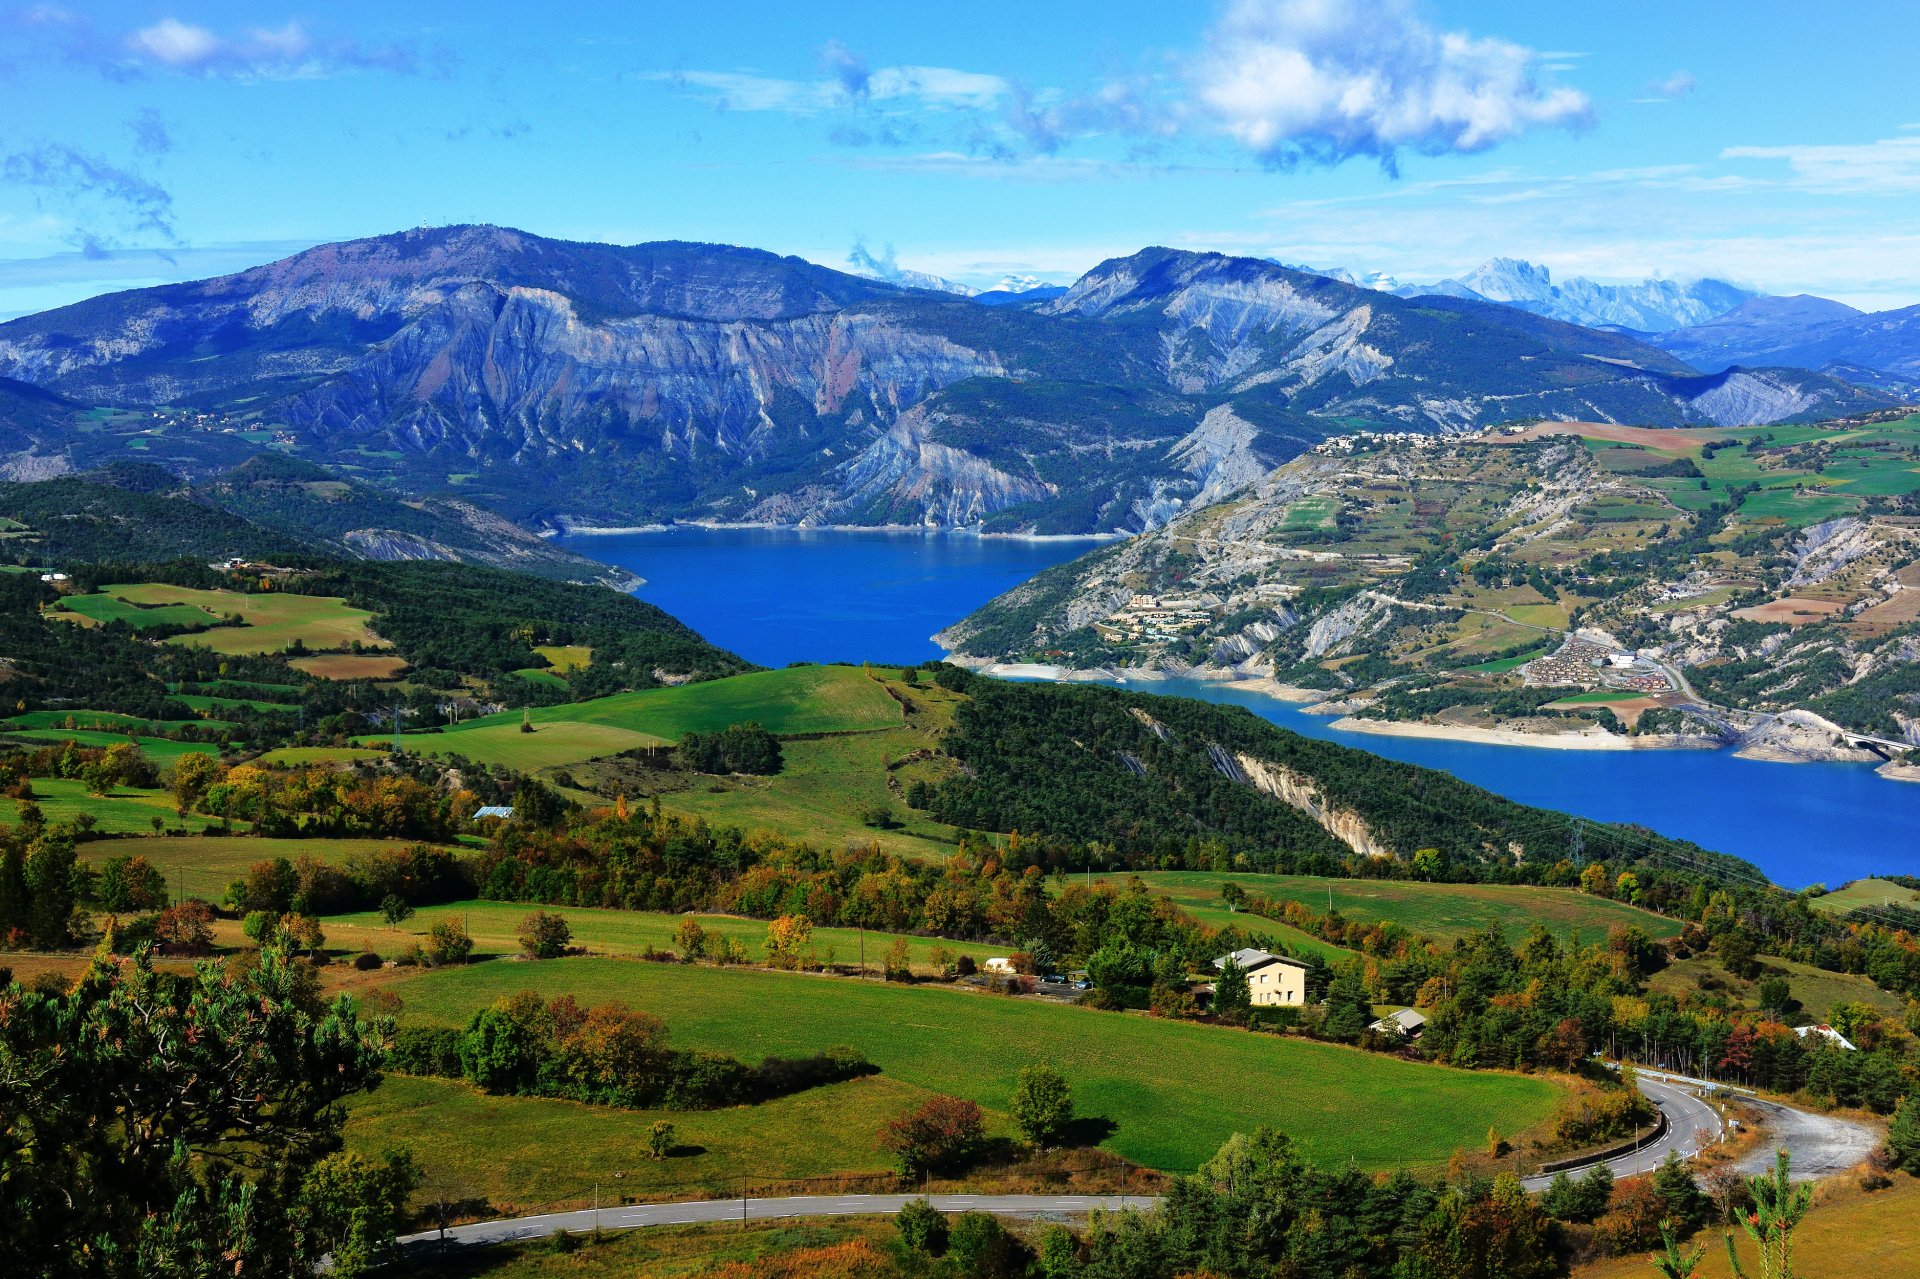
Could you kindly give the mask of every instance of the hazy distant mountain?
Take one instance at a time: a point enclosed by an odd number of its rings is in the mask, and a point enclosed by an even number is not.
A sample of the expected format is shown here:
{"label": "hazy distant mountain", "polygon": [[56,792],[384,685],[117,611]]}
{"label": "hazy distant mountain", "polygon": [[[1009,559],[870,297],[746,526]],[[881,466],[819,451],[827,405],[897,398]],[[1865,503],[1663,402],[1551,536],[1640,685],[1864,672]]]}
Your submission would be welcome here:
{"label": "hazy distant mountain", "polygon": [[1790,297],[1755,299],[1709,322],[1652,337],[1648,340],[1705,370],[1760,363],[1828,370],[1845,379],[1910,396],[1920,384],[1920,306],[1866,314],[1842,303],[1805,295]]}
{"label": "hazy distant mountain", "polygon": [[1034,276],[1009,274],[993,287],[974,294],[974,301],[991,306],[1023,304],[1052,299],[1065,293],[1068,286],[1046,283]]}
{"label": "hazy distant mountain", "polygon": [[1383,271],[1358,274],[1345,268],[1289,267],[1405,298],[1440,296],[1494,302],[1587,327],[1646,333],[1661,332],[1711,319],[1759,295],[1722,281],[1709,279],[1687,282],[1651,279],[1634,284],[1608,285],[1577,277],[1556,285],[1546,267],[1513,258],[1494,258],[1464,277],[1425,284],[1406,283]]}
{"label": "hazy distant mountain", "polygon": [[1478,297],[1589,327],[1617,327],[1643,333],[1657,333],[1710,320],[1759,295],[1721,280],[1707,279],[1684,282],[1654,278],[1632,284],[1604,285],[1578,276],[1556,285],[1548,268],[1519,259],[1495,258],[1458,280],[1444,280],[1433,286],[1408,286],[1403,292]]}
{"label": "hazy distant mountain", "polygon": [[677,243],[614,246],[560,242],[497,227],[425,229],[324,247],[228,277],[111,295],[0,325],[0,372],[86,404],[194,406],[267,428],[305,457],[408,493],[445,491],[551,528],[693,518],[799,523],[966,525],[1059,532],[1145,527],[1248,481],[1327,434],[1357,426],[1440,431],[1526,417],[1601,418],[1657,423],[1776,421],[1845,411],[1884,401],[1821,375],[1758,370],[1703,379],[1671,355],[1636,341],[1473,300],[1425,297],[1412,301],[1250,259],[1153,249],[1098,265],[1057,298],[1001,307],[853,275],[751,249]]}

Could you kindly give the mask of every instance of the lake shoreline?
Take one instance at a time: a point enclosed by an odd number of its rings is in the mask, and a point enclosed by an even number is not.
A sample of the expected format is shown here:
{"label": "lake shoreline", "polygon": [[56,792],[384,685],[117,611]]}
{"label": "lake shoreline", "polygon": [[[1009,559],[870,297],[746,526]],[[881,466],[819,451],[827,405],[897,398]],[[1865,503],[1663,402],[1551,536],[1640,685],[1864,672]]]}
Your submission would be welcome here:
{"label": "lake shoreline", "polygon": [[628,526],[605,526],[578,524],[562,519],[559,527],[540,530],[539,536],[550,539],[581,537],[604,537],[667,533],[678,530],[725,531],[765,531],[797,534],[816,533],[866,533],[934,535],[1038,543],[1096,543],[1121,540],[1134,535],[1121,532],[1073,534],[1046,534],[991,532],[965,527],[887,524],[881,525],[851,525],[833,524],[797,525],[768,522],[681,521]]}

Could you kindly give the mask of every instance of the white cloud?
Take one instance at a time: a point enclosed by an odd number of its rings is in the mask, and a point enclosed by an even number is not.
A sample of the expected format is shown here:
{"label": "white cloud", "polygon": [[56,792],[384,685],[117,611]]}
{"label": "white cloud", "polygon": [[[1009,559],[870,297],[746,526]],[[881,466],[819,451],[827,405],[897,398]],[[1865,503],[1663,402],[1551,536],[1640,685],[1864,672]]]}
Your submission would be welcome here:
{"label": "white cloud", "polygon": [[1665,78],[1648,84],[1644,91],[1650,96],[1637,101],[1665,101],[1678,100],[1691,95],[1698,86],[1696,78],[1685,70],[1677,70]]}
{"label": "white cloud", "polygon": [[937,66],[901,65],[869,70],[838,42],[829,46],[834,75],[818,80],[783,79],[750,72],[688,71],[646,74],[644,78],[669,82],[708,96],[718,108],[736,111],[768,111],[810,115],[838,109],[883,104],[932,109],[989,108],[1010,95],[1013,87],[1003,77]]}
{"label": "white cloud", "polygon": [[125,80],[157,73],[243,80],[308,79],[361,70],[409,73],[419,70],[417,53],[407,45],[368,44],[353,38],[319,38],[295,20],[277,27],[255,26],[228,33],[168,15],[131,31],[103,29],[81,14],[49,4],[11,13],[11,24],[21,32],[51,43],[72,63],[90,67],[109,79]]}
{"label": "white cloud", "polygon": [[1402,149],[1427,154],[1481,151],[1540,127],[1580,127],[1590,120],[1591,104],[1582,92],[1541,81],[1539,53],[1506,40],[1436,30],[1423,21],[1411,0],[1236,0],[1206,36],[1206,50],[1188,69],[1195,106],[1207,123],[1276,168],[1372,156],[1390,169]]}
{"label": "white cloud", "polygon": [[1908,136],[1860,144],[1761,146],[1736,146],[1723,149],[1720,158],[1785,161],[1790,175],[1785,184],[1799,189],[1830,194],[1906,193],[1920,191],[1920,137]]}

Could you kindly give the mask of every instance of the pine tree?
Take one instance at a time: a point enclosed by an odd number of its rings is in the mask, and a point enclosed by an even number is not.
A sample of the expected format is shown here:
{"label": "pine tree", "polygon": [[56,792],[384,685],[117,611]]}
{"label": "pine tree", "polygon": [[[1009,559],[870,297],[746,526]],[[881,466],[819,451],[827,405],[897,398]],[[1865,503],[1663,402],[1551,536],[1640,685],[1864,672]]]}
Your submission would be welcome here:
{"label": "pine tree", "polygon": [[1890,1166],[1920,1177],[1920,1094],[1910,1092],[1898,1105],[1887,1135],[1887,1148]]}
{"label": "pine tree", "polygon": [[1212,1004],[1215,1014],[1226,1019],[1237,1020],[1244,1017],[1250,1007],[1251,999],[1249,982],[1245,970],[1230,958],[1224,965],[1216,982]]}

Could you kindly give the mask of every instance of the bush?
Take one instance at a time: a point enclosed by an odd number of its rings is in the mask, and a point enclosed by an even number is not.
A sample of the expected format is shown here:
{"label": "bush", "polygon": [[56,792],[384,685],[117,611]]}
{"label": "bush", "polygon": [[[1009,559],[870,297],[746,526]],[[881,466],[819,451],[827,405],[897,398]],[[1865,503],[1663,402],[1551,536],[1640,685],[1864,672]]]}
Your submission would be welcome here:
{"label": "bush", "polygon": [[972,1279],[1017,1279],[1025,1273],[1028,1258],[1025,1246],[991,1214],[975,1211],[963,1214],[954,1221],[949,1229],[948,1250],[960,1272]]}
{"label": "bush", "polygon": [[552,959],[564,956],[571,938],[570,927],[563,916],[545,911],[535,911],[526,916],[519,926],[518,937],[523,953],[532,959]]}
{"label": "bush", "polygon": [[458,1078],[463,1076],[460,1048],[464,1037],[460,1031],[449,1027],[427,1027],[409,1026],[398,1030],[388,1059],[392,1068],[403,1073],[426,1076]]}
{"label": "bush", "polygon": [[434,924],[428,933],[424,956],[429,965],[436,967],[464,963],[473,950],[473,942],[461,923],[451,920],[444,920]]}
{"label": "bush", "polygon": [[935,1095],[918,1107],[884,1124],[879,1135],[879,1146],[895,1156],[903,1176],[912,1177],[931,1171],[951,1170],[964,1166],[975,1154],[984,1138],[984,1117],[977,1103],[946,1095]]}
{"label": "bush", "polygon": [[932,1206],[927,1198],[908,1200],[895,1217],[895,1224],[903,1243],[914,1251],[929,1256],[938,1256],[945,1252],[948,1244],[949,1227],[946,1215]]}
{"label": "bush", "polygon": [[383,961],[377,953],[369,951],[357,955],[352,962],[355,970],[363,972],[377,970],[383,966]]}

